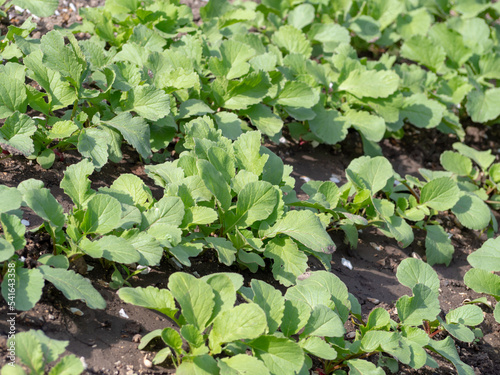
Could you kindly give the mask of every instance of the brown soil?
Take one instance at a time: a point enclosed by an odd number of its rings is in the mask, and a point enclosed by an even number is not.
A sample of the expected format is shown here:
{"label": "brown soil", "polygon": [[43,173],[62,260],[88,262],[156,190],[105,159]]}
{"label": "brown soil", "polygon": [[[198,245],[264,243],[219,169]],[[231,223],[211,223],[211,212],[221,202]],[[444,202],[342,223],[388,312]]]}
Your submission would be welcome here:
{"label": "brown soil", "polygon": [[[90,310],[84,303],[66,300],[59,291],[50,285],[45,286],[42,300],[30,311],[17,314],[17,330],[41,329],[52,338],[70,341],[67,352],[82,357],[88,366],[85,374],[151,374],[174,373],[172,368],[148,367],[145,358],[151,359],[154,353],[137,350],[137,342],[140,337],[155,329],[172,326],[171,322],[161,314],[123,303],[108,285],[113,270],[103,268],[100,262],[90,259],[85,259],[94,269],[86,275],[107,301],[107,310]],[[411,246],[402,250],[395,241],[374,230],[366,230],[361,233],[358,247],[354,250],[345,245],[340,232],[333,235],[338,248],[333,256],[332,270],[359,300],[366,315],[375,307],[384,307],[394,315],[396,301],[400,296],[411,293],[409,289],[399,284],[395,276],[396,269],[401,260],[410,256],[424,256],[423,237],[417,233],[417,238]],[[304,176],[314,180],[328,180],[333,174],[345,182],[344,171],[352,159],[362,155],[362,146],[356,133],[350,133],[346,141],[338,147],[320,146],[313,149],[309,143],[301,146],[292,141],[278,145],[269,145],[285,162],[293,166],[299,195]],[[450,149],[456,138],[433,131],[419,131],[409,127],[403,140],[386,139],[381,143],[383,152],[399,174],[418,174],[418,168],[439,169],[439,156],[442,151]],[[453,233],[452,241],[456,251],[449,267],[435,266],[441,282],[440,302],[444,313],[461,305],[465,299],[473,299],[479,296],[464,285],[463,276],[470,267],[466,260],[467,255],[479,248],[484,240],[475,232],[455,227],[450,218],[442,217],[443,221]],[[30,178],[41,179],[67,211],[71,206],[71,201],[59,187],[65,168],[81,160],[77,154],[64,153],[64,161],[58,160],[51,169],[45,170],[35,163],[17,156],[0,161],[0,183],[9,186],[17,186],[20,182]],[[500,374],[500,325],[493,320],[491,312],[486,310],[486,320],[480,325],[485,337],[476,344],[457,343],[461,359],[474,368],[477,374]],[[124,160],[117,164],[109,164],[91,176],[93,188],[110,185],[121,173],[132,173],[143,179],[152,190],[156,198],[160,198],[162,193],[144,173],[144,167],[135,151],[124,145]],[[184,272],[202,276],[213,272],[241,272],[247,284],[252,278],[261,279],[283,290],[273,279],[269,267],[254,274],[240,270],[237,266],[227,267],[218,263],[215,254],[209,251],[194,260],[191,268],[183,268]],[[480,149],[492,149],[497,158],[500,151],[499,127],[486,128],[471,124],[467,129],[466,143]],[[165,260],[148,274],[134,277],[131,282],[134,287],[152,285],[162,288],[166,286],[169,275],[179,270],[176,266]],[[50,251],[50,242],[45,235],[29,232],[27,247],[21,251],[28,265],[34,266],[39,256]],[[68,1],[62,0],[59,15],[38,21],[40,33],[48,32],[55,25],[65,26],[77,20],[77,14],[72,12]],[[5,363],[7,324],[6,306],[2,303],[0,311],[0,367]],[[455,374],[454,368],[446,362],[440,361],[441,366],[437,371],[426,368],[417,371],[402,367],[398,374]],[[30,229],[37,227],[42,221],[27,209],[24,218],[30,222]],[[75,1],[76,7],[103,5],[103,0]],[[196,9],[204,3],[200,0],[182,1]],[[340,264],[342,257],[350,260],[354,268],[350,270]],[[73,306],[83,311],[83,316],[74,315],[70,310]],[[318,262],[311,258],[310,270],[320,269]],[[16,14],[14,18],[20,22],[27,16]],[[367,298],[374,298],[380,301],[376,306]],[[129,318],[119,315],[122,308]]]}

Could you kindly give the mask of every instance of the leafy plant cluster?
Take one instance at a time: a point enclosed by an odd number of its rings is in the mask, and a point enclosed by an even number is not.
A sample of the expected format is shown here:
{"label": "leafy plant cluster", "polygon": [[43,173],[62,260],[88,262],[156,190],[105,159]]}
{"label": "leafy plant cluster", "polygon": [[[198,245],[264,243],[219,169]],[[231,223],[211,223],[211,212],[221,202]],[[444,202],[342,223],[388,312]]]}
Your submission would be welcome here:
{"label": "leafy plant cluster", "polygon": [[[435,368],[439,365],[429,352],[436,353],[452,363],[460,374],[474,374],[473,369],[460,360],[452,337],[465,342],[471,342],[478,336],[482,336],[481,331],[473,328],[483,321],[483,311],[476,305],[463,305],[442,316],[438,298],[439,280],[434,270],[421,260],[407,258],[398,266],[397,279],[412,290],[413,296],[405,295],[396,302],[397,316],[395,321],[384,308],[374,308],[365,322],[362,317],[360,304],[339,278],[327,271],[317,271],[300,280],[283,295],[269,284],[253,279],[249,287],[244,287],[242,275],[229,273],[212,274],[198,279],[187,273],[176,273],[170,276],[167,289],[148,288],[121,288],[119,297],[126,302],[158,311],[166,315],[176,323],[178,330],[170,327],[156,330],[143,337],[139,347],[143,349],[159,337],[166,346],[157,353],[153,363],[159,364],[170,358],[177,368],[176,374],[204,373],[213,375],[236,373],[259,374],[308,374],[313,364],[312,358],[319,359],[326,374],[345,374],[344,368],[358,374],[385,374],[384,367],[396,374],[399,361],[416,369],[425,365]],[[356,331],[353,341],[346,339],[344,325],[350,318],[355,325]],[[436,335],[445,331],[451,336],[436,341]],[[365,359],[373,356],[379,357],[375,364]],[[235,305],[239,294],[245,301]]]}
{"label": "leafy plant cluster", "polygon": [[[46,17],[51,16],[58,7],[60,1],[56,0],[0,0],[0,18],[7,17],[7,12],[11,7],[16,6],[27,10],[34,15],[38,17]],[[1,38],[0,41],[1,44]]]}
{"label": "leafy plant cluster", "polygon": [[[208,115],[227,138],[235,139],[251,126],[278,142],[285,124],[293,138],[332,144],[342,141],[351,127],[360,132],[367,154],[381,154],[377,144],[386,135],[403,136],[403,124],[408,123],[421,128],[437,128],[462,138],[464,134],[460,120],[469,115],[476,122],[493,122],[499,117],[498,100],[498,26],[490,21],[498,16],[498,5],[489,3],[447,2],[356,1],[334,4],[329,2],[277,1],[230,3],[224,0],[210,1],[201,11],[202,25],[194,25],[190,8],[175,1],[107,1],[104,8],[81,8],[83,23],[64,31],[52,31],[38,40],[28,37],[35,26],[29,19],[21,27],[11,26],[0,46],[1,57],[9,61],[0,68],[0,118],[7,118],[0,132],[0,146],[4,151],[36,159],[45,168],[49,168],[62,149],[75,148],[99,169],[109,160],[116,162],[122,158],[120,146],[125,139],[145,159],[166,148],[176,135],[184,136],[184,125],[194,117]],[[69,31],[91,33],[91,39],[77,41]],[[26,116],[29,106],[42,116]],[[370,59],[357,55],[371,53]]]}

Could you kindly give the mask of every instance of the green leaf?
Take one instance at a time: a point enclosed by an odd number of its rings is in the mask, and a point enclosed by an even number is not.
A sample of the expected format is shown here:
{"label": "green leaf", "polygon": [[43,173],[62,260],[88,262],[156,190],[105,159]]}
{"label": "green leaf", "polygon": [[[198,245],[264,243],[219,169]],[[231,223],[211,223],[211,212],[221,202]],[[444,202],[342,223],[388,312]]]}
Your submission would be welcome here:
{"label": "green leaf", "polygon": [[155,287],[149,286],[145,288],[140,287],[132,288],[125,287],[120,289],[118,292],[119,296],[124,302],[143,307],[160,312],[171,318],[174,318],[178,310],[175,305],[174,299],[171,293],[166,289],[159,289]]}
{"label": "green leaf", "polygon": [[121,219],[121,206],[118,200],[108,195],[100,194],[96,194],[89,200],[85,214],[80,227],[85,234],[92,233],[96,233],[105,234],[118,227]]}
{"label": "green leaf", "polygon": [[500,323],[500,305],[498,302],[495,306],[493,314],[495,319],[497,323]]}
{"label": "green leaf", "polygon": [[256,104],[244,112],[245,115],[248,116],[253,125],[260,131],[264,134],[271,137],[279,133],[283,126],[283,122],[281,118],[277,115],[273,113],[271,109],[263,104]]}
{"label": "green leaf", "polygon": [[384,71],[366,70],[364,71],[357,69],[350,72],[348,76],[341,84],[338,89],[344,91],[346,91],[359,98],[367,97],[376,98],[386,98],[392,94],[397,90],[399,83],[399,77],[394,71]]}
{"label": "green leaf", "polygon": [[301,108],[310,108],[314,106],[318,101],[319,97],[312,88],[303,82],[297,81],[287,81],[282,90],[278,94],[275,100],[277,104],[285,106]]}
{"label": "green leaf", "polygon": [[190,257],[195,257],[199,255],[203,250],[203,244],[199,243],[182,243],[178,245],[167,250],[178,259],[180,263],[189,267],[191,266]]}
{"label": "green leaf", "polygon": [[381,368],[378,367],[374,364],[365,360],[359,359],[351,359],[346,362],[348,365],[350,370],[349,375],[384,375],[385,371]]}
{"label": "green leaf", "polygon": [[3,262],[9,259],[14,255],[15,251],[15,249],[13,245],[9,242],[3,238],[0,237],[0,262]]}
{"label": "green leaf", "polygon": [[[43,276],[37,267],[37,269],[15,268],[15,283],[14,287],[15,293],[15,309],[21,311],[26,311],[32,309],[41,297],[44,284]],[[13,280],[6,277],[3,280],[1,287],[2,291],[2,295],[5,301],[12,301],[9,298],[9,287],[8,280]]]}
{"label": "green leaf", "polygon": [[463,155],[473,160],[480,166],[483,171],[486,171],[491,164],[495,161],[495,157],[492,153],[492,150],[482,151],[478,151],[462,143],[458,142],[453,144],[453,148]]}
{"label": "green leaf", "polygon": [[285,300],[279,290],[274,289],[271,285],[259,280],[253,279],[251,282],[251,287],[254,295],[253,302],[260,306],[266,315],[267,323],[269,334],[273,334],[281,324],[284,313],[285,305]]}
{"label": "green leaf", "polygon": [[166,116],[170,113],[170,97],[162,90],[149,85],[142,85],[134,88],[128,92],[128,97],[124,104],[124,110],[136,112],[139,116],[152,121],[156,121]]}
{"label": "green leaf", "polygon": [[466,105],[467,111],[473,122],[484,123],[497,118],[500,114],[500,109],[497,104],[500,100],[500,88],[492,88],[484,91],[476,90],[470,92],[467,97],[467,103]]}
{"label": "green leaf", "polygon": [[440,71],[443,66],[446,56],[445,50],[439,45],[434,42],[431,38],[421,35],[415,35],[405,41],[401,48],[401,56],[408,59],[415,61],[424,65],[434,72]]}
{"label": "green leaf", "polygon": [[425,94],[413,94],[412,96],[405,98],[403,106],[400,112],[400,117],[404,119],[405,118],[412,124],[420,128],[433,128],[438,126],[441,122],[445,109],[443,105],[436,101],[427,98]]}
{"label": "green leaf", "polygon": [[[44,360],[44,356],[41,343],[36,338],[36,336],[32,330],[27,332],[20,332],[15,335],[15,337],[11,338],[8,343],[9,347],[13,344],[16,349],[16,356],[18,356],[25,365],[31,369],[33,374],[43,374],[45,365]],[[6,365],[2,370],[2,375],[4,372]],[[20,374],[26,374],[24,371]]]}
{"label": "green leaf", "polygon": [[225,102],[223,106],[224,108],[236,110],[246,109],[250,106],[260,103],[264,97],[268,95],[268,91],[271,86],[268,75],[263,71],[259,71],[257,72],[251,72],[240,80],[232,80],[228,82],[224,97]]}
{"label": "green leaf", "polygon": [[472,55],[472,51],[464,43],[462,35],[455,31],[447,28],[446,23],[437,23],[429,30],[429,35],[438,45],[442,46],[448,56],[456,68],[460,68]]}
{"label": "green leaf", "polygon": [[346,332],[342,321],[338,315],[331,308],[324,305],[315,306],[305,327],[300,337],[314,336],[325,337],[342,337]]}
{"label": "green leaf", "polygon": [[207,160],[198,160],[196,163],[201,177],[205,186],[215,197],[223,210],[227,210],[231,204],[231,198],[230,189],[229,185],[225,181],[222,174]]}
{"label": "green leaf", "polygon": [[182,348],[183,342],[181,337],[179,333],[175,330],[173,328],[167,327],[168,328],[164,328],[161,334],[162,340],[178,354],[176,355],[180,355]]}
{"label": "green leaf", "polygon": [[246,170],[253,173],[257,176],[259,176],[263,173],[264,167],[269,157],[268,155],[260,155],[261,132],[257,131],[253,131],[242,134],[233,144],[238,168]]}
{"label": "green leaf", "polygon": [[437,294],[440,286],[439,279],[433,268],[428,264],[420,260],[413,258],[405,258],[400,264],[397,269],[396,276],[400,283],[412,289],[418,284],[422,284],[425,285]]}
{"label": "green leaf", "polygon": [[53,367],[49,373],[49,375],[79,375],[84,371],[84,367],[82,362],[79,358],[72,354],[71,354],[64,357]]}
{"label": "green leaf", "polygon": [[54,14],[55,10],[59,7],[59,0],[12,0],[11,3],[28,10],[35,15],[39,17],[48,17]]}
{"label": "green leaf", "polygon": [[[144,159],[149,159],[152,155],[150,144],[150,128],[147,122],[143,118],[137,117],[133,117],[129,112],[123,112],[109,121],[103,121],[103,123],[119,131],[127,142],[135,148]],[[143,109],[149,113],[152,113],[150,109]],[[144,116],[143,117],[150,119],[149,117]],[[149,105],[154,103],[148,102]],[[151,120],[157,120],[156,118]]]}
{"label": "green leaf", "polygon": [[196,99],[189,99],[189,100],[182,102],[179,108],[179,113],[176,118],[184,119],[189,117],[198,116],[202,116],[206,114],[214,112],[206,103],[200,100]]}
{"label": "green leaf", "polygon": [[[29,116],[16,112],[9,116],[6,120],[2,127],[0,127],[0,147],[4,150],[8,151],[14,155],[21,154],[27,157],[31,155],[35,151],[33,141],[30,137],[36,132],[36,126],[34,121]],[[0,102],[1,100],[1,90],[0,92]],[[0,90],[1,88],[1,82],[0,84]]]}
{"label": "green leaf", "polygon": [[308,338],[304,341],[299,342],[303,350],[307,352],[312,354],[317,357],[328,360],[335,360],[337,357],[337,352],[333,347],[320,337],[313,336]]}
{"label": "green leaf", "polygon": [[397,20],[397,31],[403,39],[408,39],[415,35],[426,35],[430,27],[433,20],[426,7],[422,7],[411,11],[406,14],[400,14]]}
{"label": "green leaf", "polygon": [[264,236],[269,237],[274,237],[279,234],[285,234],[300,242],[307,247],[315,251],[330,254],[335,250],[335,245],[321,223],[318,217],[311,211],[301,210],[303,211],[289,211],[282,219],[278,220],[274,226],[263,232]]}
{"label": "green leaf", "polygon": [[351,125],[348,120],[344,117],[335,109],[324,109],[320,106],[319,108],[315,108],[316,115],[313,119],[308,121],[311,130],[322,142],[333,145],[345,139],[347,135],[347,131]]}
{"label": "green leaf", "polygon": [[212,288],[204,281],[197,279],[193,276],[185,273],[178,272],[171,275],[168,283],[168,287],[174,297],[177,301],[181,308],[182,315],[188,323],[193,324],[199,331],[203,331],[212,315],[215,304],[214,299],[214,294]]}
{"label": "green leaf", "polygon": [[215,76],[219,77],[224,76],[229,80],[241,77],[249,72],[250,66],[247,61],[256,55],[256,51],[246,44],[229,39],[231,40],[224,40],[220,47],[221,58],[211,57],[209,61],[208,66]]}
{"label": "green leaf", "polygon": [[381,36],[379,23],[371,17],[366,15],[361,15],[356,17],[350,22],[349,27],[356,35],[367,42],[372,42]]}
{"label": "green leaf", "polygon": [[242,125],[244,124],[240,118],[234,113],[221,111],[214,115],[217,125],[218,129],[222,131],[223,136],[233,140],[237,139],[242,133]]}
{"label": "green leaf", "polygon": [[413,242],[414,238],[412,227],[402,218],[394,215],[388,218],[383,218],[388,229],[390,234],[398,241],[403,248],[409,246]]}
{"label": "green leaf", "polygon": [[0,216],[0,223],[3,228],[3,234],[5,238],[12,246],[16,250],[23,249],[26,244],[25,234],[26,228],[19,217],[10,214],[2,213]]}
{"label": "green leaf", "polygon": [[150,207],[153,201],[153,197],[151,191],[138,176],[131,174],[121,174],[113,183],[110,188],[111,190],[126,193],[132,200],[134,205],[142,209],[146,209]]}
{"label": "green leaf", "polygon": [[243,284],[243,279],[241,275],[229,273],[219,273],[215,274],[209,274],[201,279],[211,286],[215,296],[214,300],[215,302],[215,306],[213,311],[211,321],[223,311],[227,311],[233,308],[236,301],[236,292]]}
{"label": "green leaf", "polygon": [[453,364],[457,370],[458,375],[474,375],[475,373],[473,369],[468,365],[461,361],[456,349],[454,341],[451,337],[447,337],[446,339],[439,341],[430,340],[427,347],[431,350],[441,355]]}
{"label": "green leaf", "polygon": [[280,338],[273,336],[266,336],[264,335],[246,344],[251,347],[253,352],[256,357],[264,362],[269,371],[273,375],[298,373],[302,367],[304,362],[304,354],[301,348],[294,342],[286,338]]}
{"label": "green leaf", "polygon": [[110,142],[110,137],[106,131],[93,128],[87,128],[79,134],[77,148],[81,155],[91,159],[93,164],[96,168],[98,170],[108,162],[108,145]]}
{"label": "green leaf", "polygon": [[65,217],[62,206],[57,201],[51,193],[49,189],[42,188],[40,189],[30,189],[24,193],[23,198],[27,205],[39,216],[46,221],[52,226],[57,229],[59,229],[63,227],[65,223]]}
{"label": "green leaf", "polygon": [[315,11],[314,7],[310,4],[305,3],[298,6],[291,11],[288,15],[287,22],[294,27],[299,30],[310,24],[314,21]]}
{"label": "green leaf", "polygon": [[53,150],[51,149],[45,149],[38,155],[36,159],[38,164],[44,169],[49,169],[53,164],[55,160],[55,154]]}
{"label": "green leaf", "polygon": [[212,329],[209,335],[209,344],[214,354],[221,353],[221,344],[244,339],[254,339],[266,332],[267,328],[266,316],[263,310],[256,304],[241,304],[227,311],[220,313],[214,320]]}
{"label": "green leaf", "polygon": [[445,264],[447,267],[450,264],[454,250],[454,248],[448,235],[440,225],[428,225],[424,228],[426,228],[427,233],[425,242],[426,250],[427,261],[431,266],[435,264]]}
{"label": "green leaf", "polygon": [[475,268],[483,269],[487,271],[500,272],[500,237],[498,237],[494,239],[489,239],[477,250],[471,254],[467,258],[468,262]]}
{"label": "green leaf", "polygon": [[479,293],[484,293],[494,296],[498,301],[500,298],[500,276],[481,269],[471,269],[465,274],[464,279],[465,284],[476,292]]}
{"label": "green leaf", "polygon": [[231,242],[224,238],[206,237],[205,239],[209,245],[210,245],[217,251],[219,262],[220,262],[228,266],[232,265],[236,259],[236,254],[237,250],[236,249]]}
{"label": "green leaf", "polygon": [[447,177],[440,177],[432,180],[424,185],[421,191],[420,203],[439,211],[445,211],[453,207],[459,201],[460,192],[456,182]]}
{"label": "green leaf", "polygon": [[392,166],[388,160],[383,157],[377,157],[371,158],[366,156],[354,160],[347,168],[346,173],[347,178],[362,189],[368,188],[372,194],[375,194],[386,186],[388,180],[393,176],[394,172]]}
{"label": "green leaf", "polygon": [[219,375],[219,369],[216,360],[208,354],[204,354],[206,355],[202,355],[191,357],[193,359],[183,360],[180,366],[176,370],[176,375]]}
{"label": "green leaf", "polygon": [[285,50],[289,53],[294,53],[301,54],[307,57],[311,56],[312,50],[310,43],[302,32],[296,28],[290,25],[280,26],[279,30],[272,35],[272,41],[280,48]]}
{"label": "green leaf", "polygon": [[270,374],[263,362],[254,357],[244,354],[238,354],[234,356],[227,358],[223,358],[219,360],[218,365],[220,369],[220,375],[268,375]]}
{"label": "green leaf", "polygon": [[386,128],[384,119],[378,116],[372,115],[365,111],[360,111],[350,110],[345,113],[345,117],[350,121],[353,127],[361,133],[369,140],[375,142],[380,142],[385,134]]}
{"label": "green leaf", "polygon": [[0,213],[8,212],[9,211],[18,209],[21,205],[22,201],[22,194],[16,188],[12,187],[8,187],[4,185],[0,185],[0,194],[2,198],[0,201]]}
{"label": "green leaf", "polygon": [[461,224],[470,229],[481,230],[487,227],[491,218],[490,209],[477,195],[461,192],[459,200],[456,203],[451,210],[459,220]]}
{"label": "green leaf", "polygon": [[38,268],[41,272],[44,278],[51,283],[64,294],[64,296],[70,300],[80,300],[86,303],[89,308],[96,309],[104,309],[106,306],[106,302],[99,293],[92,285],[89,280],[71,270],[67,270],[59,268],[52,268],[48,266],[39,266]]}
{"label": "green leaf", "polygon": [[318,305],[323,305],[333,307],[333,303],[329,291],[325,289],[318,289],[316,285],[299,284],[295,286],[288,289],[285,295],[285,299],[292,301],[298,301],[307,305],[311,311]]}
{"label": "green leaf", "polygon": [[9,62],[0,66],[0,118],[5,118],[13,114],[17,111],[21,113],[25,113],[27,108],[27,96],[25,82],[25,66],[18,64]]}
{"label": "green leaf", "polygon": [[73,35],[71,34],[66,35],[70,41],[70,45],[65,45],[63,36],[61,32],[53,30],[46,34],[41,39],[41,49],[43,53],[43,63],[49,68],[60,73],[65,78],[79,91],[80,87],[86,65],[83,55]]}
{"label": "green leaf", "polygon": [[[265,257],[273,259],[273,266],[272,270],[274,278],[284,285],[289,286],[294,284],[298,276],[304,273],[307,268],[307,261],[308,259],[305,253],[301,252],[294,241],[288,238],[279,237],[272,240],[267,244],[264,254]],[[296,222],[297,224],[301,222]]]}
{"label": "green leaf", "polygon": [[293,299],[294,300],[285,300],[285,307],[281,325],[281,332],[287,336],[291,336],[298,333],[305,325],[309,319],[312,310],[307,303],[302,301]]}
{"label": "green leaf", "polygon": [[[157,240],[154,236],[149,233],[140,232],[128,239],[128,243],[134,247],[139,254],[140,258],[137,262],[143,266],[154,266],[159,265],[161,260],[163,256],[163,249],[161,240]],[[179,235],[179,242],[180,240],[180,233]]]}
{"label": "green leaf", "polygon": [[94,241],[90,241],[85,237],[80,241],[79,246],[82,251],[96,259],[103,258],[119,263],[130,264],[140,261],[140,255],[130,243],[124,238],[111,235],[106,235]]}
{"label": "green leaf", "polygon": [[446,170],[454,173],[459,176],[467,176],[471,174],[472,170],[472,163],[471,159],[456,152],[450,151],[446,151],[441,154],[440,159],[441,164]]}
{"label": "green leaf", "polygon": [[423,320],[433,321],[440,312],[441,311],[437,294],[430,288],[423,284],[417,284],[412,288],[414,297],[404,296],[399,299],[396,304],[397,311],[401,321],[405,324],[413,326],[417,326],[421,325]]}
{"label": "green leaf", "polygon": [[482,323],[484,319],[483,313],[480,307],[476,305],[464,305],[450,311],[446,314],[446,323],[460,323],[469,326],[476,326]]}

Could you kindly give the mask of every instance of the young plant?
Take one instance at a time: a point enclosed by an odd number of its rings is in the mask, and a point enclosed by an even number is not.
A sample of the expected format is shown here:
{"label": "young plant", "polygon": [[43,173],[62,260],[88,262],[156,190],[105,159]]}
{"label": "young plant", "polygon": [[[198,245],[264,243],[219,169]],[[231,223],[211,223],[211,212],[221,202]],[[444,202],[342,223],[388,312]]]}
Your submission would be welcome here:
{"label": "young plant", "polygon": [[[35,375],[44,375],[42,374],[57,375],[70,374],[79,375],[84,371],[84,367],[79,358],[72,354],[62,357],[57,363],[53,364],[65,350],[69,343],[68,341],[57,340],[49,338],[42,330],[31,330],[30,331],[18,333],[7,341],[7,348],[14,348],[15,354],[12,359],[7,355],[9,362],[1,369],[1,375],[24,375],[28,374]],[[15,363],[17,357],[23,366]],[[30,372],[26,372],[24,368],[28,368]]]}
{"label": "young plant", "polygon": [[[200,279],[185,273],[175,273],[169,277],[168,289],[148,288],[121,288],[119,297],[126,302],[158,311],[166,315],[177,325],[177,329],[168,327],[151,332],[142,338],[139,348],[143,349],[155,339],[161,339],[166,346],[157,353],[152,363],[159,364],[171,358],[178,374],[190,374],[202,371],[212,375],[243,371],[258,374],[277,374],[309,373],[314,359],[322,362],[324,374],[340,374],[343,367],[361,373],[383,373],[382,367],[387,367],[393,372],[398,372],[398,361],[418,370],[425,365],[437,368],[437,363],[429,353],[436,353],[453,363],[460,373],[469,375],[474,373],[471,367],[461,361],[451,336],[439,341],[435,340],[436,334],[444,331],[461,341],[472,342],[477,335],[468,327],[482,323],[483,315],[479,307],[470,305],[460,307],[447,313],[444,321],[438,316],[441,311],[438,298],[439,278],[430,266],[419,260],[408,258],[400,264],[397,274],[399,282],[412,289],[413,296],[402,296],[396,304],[399,321],[392,320],[388,312],[381,308],[374,309],[365,322],[361,315],[361,308],[357,300],[338,277],[326,271],[317,271],[297,280],[297,285],[288,289],[285,295],[263,281],[252,280],[250,288],[244,287],[242,275],[225,273],[208,275]],[[344,337],[346,332],[344,326],[350,316],[357,330],[352,342]],[[246,301],[235,306],[237,292]],[[372,356],[379,356],[377,364],[367,361]]]}

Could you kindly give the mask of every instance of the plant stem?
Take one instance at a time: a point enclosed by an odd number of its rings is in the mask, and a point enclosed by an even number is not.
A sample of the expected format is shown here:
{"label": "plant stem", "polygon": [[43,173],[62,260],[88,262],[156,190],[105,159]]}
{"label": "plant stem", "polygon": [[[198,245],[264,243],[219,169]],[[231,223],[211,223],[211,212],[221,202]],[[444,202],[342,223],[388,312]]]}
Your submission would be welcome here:
{"label": "plant stem", "polygon": [[417,202],[420,202],[420,198],[418,194],[414,191],[414,189],[410,187],[406,181],[400,181],[410,192],[417,200]]}
{"label": "plant stem", "polygon": [[74,116],[75,116],[78,103],[78,99],[77,98],[73,104],[73,107],[71,115],[71,118],[69,119],[73,120]]}
{"label": "plant stem", "polygon": [[340,363],[332,368],[330,373],[334,372],[334,371],[347,366],[347,364],[345,364],[346,361],[352,359],[360,359],[369,357],[377,353],[378,352],[369,352],[371,353],[366,353],[348,356],[347,357],[343,359],[342,363]]}

